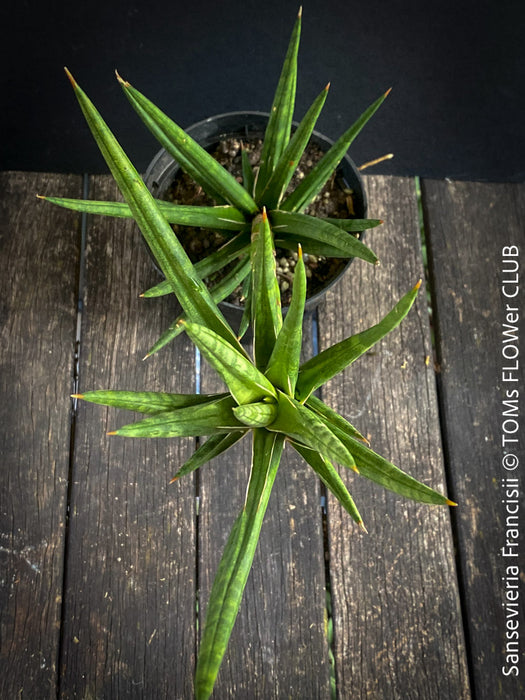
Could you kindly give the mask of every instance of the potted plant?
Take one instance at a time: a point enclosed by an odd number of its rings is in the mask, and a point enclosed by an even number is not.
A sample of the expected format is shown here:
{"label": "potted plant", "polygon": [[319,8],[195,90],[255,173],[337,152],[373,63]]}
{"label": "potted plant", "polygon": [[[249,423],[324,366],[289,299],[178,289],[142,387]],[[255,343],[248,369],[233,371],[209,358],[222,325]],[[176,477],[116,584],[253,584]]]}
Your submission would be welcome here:
{"label": "potted plant", "polygon": [[[220,164],[242,182],[242,161],[247,157],[253,170],[258,168],[264,137],[270,114],[262,112],[243,111],[227,113],[210,117],[185,129],[185,133],[216,158]],[[326,183],[305,211],[312,218],[365,220],[367,211],[366,194],[360,172],[347,152]],[[156,155],[145,172],[144,181],[156,198],[180,204],[211,205],[215,203],[197,182],[184,172],[171,154],[163,148]],[[308,275],[306,310],[315,309],[327,290],[337,282],[351,262],[351,258],[325,256],[323,248],[315,253],[313,240],[305,257]],[[194,262],[199,262],[226,243],[233,234],[223,231],[210,231],[202,228],[174,225],[176,234]],[[335,144],[329,138],[314,129],[298,163],[287,190],[290,194],[318,160]],[[291,245],[288,250],[277,243],[276,251],[278,262],[277,270],[281,289],[281,302],[285,309],[289,303],[297,254]],[[227,319],[238,328],[245,308],[241,286],[219,305]],[[225,278],[221,270],[207,278],[208,286],[216,287],[217,283]],[[363,241],[364,231],[352,233]],[[299,125],[294,121],[291,126],[294,131]],[[222,297],[230,289],[225,287]]]}
{"label": "potted plant", "polygon": [[[315,232],[314,240],[328,246],[343,245],[341,231],[335,224],[310,224],[299,211],[260,208],[246,189],[234,187],[226,175],[218,170],[213,185],[219,193],[239,192],[238,206],[226,203],[213,211],[184,213],[190,217],[211,216],[214,222],[226,216],[240,226],[238,234],[244,236],[253,338],[253,359],[222,315],[213,296],[202,280],[202,271],[192,264],[168,221],[171,208],[156,201],[89,99],[70,75],[74,90],[93,134],[127,203],[110,212],[134,216],[166,280],[163,286],[176,295],[184,312],[173,331],[186,333],[227,385],[227,393],[208,395],[189,395],[123,390],[95,390],[76,395],[80,399],[146,414],[146,418],[112,431],[111,435],[137,437],[207,436],[206,440],[175,475],[174,481],[205,464],[251,433],[252,461],[246,500],[229,536],[211,592],[196,670],[195,691],[197,699],[209,698],[239,609],[265,512],[285,444],[304,458],[360,527],[365,528],[359,511],[333,463],[337,462],[405,497],[431,504],[454,505],[445,496],[424,485],[372,451],[360,432],[313,394],[315,390],[351,364],[401,322],[417,296],[418,282],[378,324],[341,342],[301,364],[302,323],[306,300],[306,274],[299,233],[285,227],[290,245],[297,245],[297,261],[289,310],[283,319],[275,258],[276,230],[283,221],[291,220],[304,224],[306,241],[310,230]],[[263,191],[274,190],[269,184],[277,182],[273,201],[278,203],[283,181],[272,174],[281,169],[273,147],[267,151]],[[181,153],[198,168],[210,161],[189,143]],[[272,143],[283,133],[284,111],[276,108],[279,117],[268,125]],[[122,85],[133,100],[146,104],[126,82]],[[290,155],[292,140],[283,137],[281,152]],[[320,181],[319,170],[308,186],[309,194]],[[308,198],[304,187],[294,201],[302,203]],[[361,242],[349,244],[364,256]],[[335,159],[332,153],[326,162],[333,168]],[[246,167],[246,180],[250,180],[253,171]],[[249,189],[257,193],[256,179]],[[279,103],[290,102],[283,96]]]}
{"label": "potted plant", "polygon": [[[243,334],[252,319],[249,276],[250,272],[247,255],[250,248],[250,229],[253,221],[265,207],[277,247],[295,252],[300,241],[306,254],[350,260],[356,257],[377,265],[377,256],[358,238],[364,230],[378,226],[381,220],[365,218],[366,201],[359,173],[347,155],[348,148],[385,99],[389,91],[377,99],[334,143],[314,132],[314,128],[327,96],[329,84],[321,91],[302,120],[292,129],[297,77],[297,60],[301,23],[301,10],[296,20],[266,126],[259,160],[254,168],[251,164],[246,150],[242,149],[242,183],[218,163],[209,152],[130,84],[116,74],[125,94],[143,122],[162,145],[165,153],[158,154],[147,173],[147,181],[154,194],[161,194],[160,177],[172,173],[178,165],[194,179],[216,205],[195,206],[159,200],[158,204],[164,217],[173,225],[203,227],[223,234],[224,245],[195,264],[201,280],[222,273],[211,289],[214,300],[222,303],[240,283],[245,293],[244,314],[239,334]],[[354,192],[356,217],[353,211],[345,217],[313,216],[305,212],[336,172],[342,161],[346,178]],[[76,200],[48,197],[52,203],[79,211],[95,214],[130,217],[133,211],[124,203]],[[327,151],[307,175],[290,191],[289,185],[312,135]],[[216,141],[218,132],[231,129],[222,123],[218,125],[208,120],[193,127],[207,146]],[[177,318],[150,350],[149,355],[160,349],[180,332]],[[144,293],[145,297],[158,296],[172,292],[166,280]],[[250,115],[247,130],[254,132],[254,122],[261,131],[265,122]]]}

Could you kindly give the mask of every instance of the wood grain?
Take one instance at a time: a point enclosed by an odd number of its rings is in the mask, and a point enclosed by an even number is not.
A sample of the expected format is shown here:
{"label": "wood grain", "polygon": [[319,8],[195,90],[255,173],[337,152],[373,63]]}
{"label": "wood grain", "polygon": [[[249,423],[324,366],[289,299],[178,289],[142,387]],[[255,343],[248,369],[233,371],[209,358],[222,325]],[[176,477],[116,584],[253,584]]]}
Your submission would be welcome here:
{"label": "wood grain", "polygon": [[[349,472],[342,473],[360,509],[369,534],[361,533],[332,497],[329,501],[328,516],[337,684],[339,698],[444,698],[449,699],[470,698],[449,514],[447,509],[414,503],[386,491]],[[426,484],[442,491],[445,485],[435,385],[425,293],[421,290],[415,306],[400,327],[323,389],[323,398],[372,440],[372,448]],[[381,267],[375,268],[355,260],[339,287],[328,295],[318,323],[321,349],[378,322],[423,275],[414,181],[406,178],[366,177],[370,216],[386,220],[384,225],[367,235],[367,242],[380,258]]]}
{"label": "wood grain", "polygon": [[[63,698],[168,698],[192,696],[195,649],[195,524],[194,487],[191,475],[178,485],[169,485],[170,479],[193,448],[193,440],[139,440],[105,436],[107,431],[136,419],[133,414],[80,403],[76,423],[66,582],[61,691]],[[194,352],[184,335],[146,363],[140,360],[177,312],[169,297],[158,300],[139,299],[139,294],[158,280],[134,222],[93,217],[88,228],[80,366],[80,390],[111,388],[194,392]],[[113,199],[117,196],[111,178],[97,177],[91,180],[90,195],[96,199]]]}
{"label": "wood grain", "polygon": [[37,194],[61,193],[70,197],[81,196],[82,177],[28,173],[0,173],[0,385],[1,389],[0,420],[2,467],[0,474],[0,626],[1,648],[0,693],[1,698],[29,697],[34,699],[56,697],[67,490],[69,463],[70,398],[73,382],[77,289],[80,242],[79,218],[35,199]]}
{"label": "wood grain", "polygon": [[[322,522],[319,482],[313,472],[288,445],[285,449],[263,525],[259,542],[239,613],[225,658],[219,674],[214,696],[218,698],[330,698],[328,649],[325,628],[325,581]],[[251,456],[251,435],[232,449],[200,470],[200,607],[202,624],[213,579],[227,538],[234,520],[242,506],[248,481]],[[220,390],[220,386],[209,366],[202,364],[202,392]],[[305,353],[311,353],[311,323],[306,323],[304,334]]]}
{"label": "wood grain", "polygon": [[[516,388],[521,392],[518,404],[522,405],[525,382],[524,362],[520,361],[518,370],[511,372],[517,382],[505,382],[502,378],[503,367],[512,365],[502,357],[503,323],[508,322],[505,304],[519,307],[519,322],[510,324],[523,339],[523,295],[521,290],[517,298],[504,299],[501,287],[503,280],[503,246],[518,246],[522,255],[525,248],[525,185],[443,182],[428,180],[422,183],[426,231],[429,242],[440,372],[439,377],[448,461],[454,495],[460,504],[456,514],[457,531],[474,690],[480,700],[522,697],[524,690],[521,677],[502,675],[501,667],[506,664],[505,611],[506,565],[523,566],[524,529],[520,527],[519,558],[503,558],[500,549],[506,545],[506,511],[502,500],[508,498],[500,480],[506,477],[517,478],[519,485],[519,512],[523,514],[523,461],[525,457],[522,438],[517,446],[509,445],[508,452],[517,452],[522,462],[516,472],[506,472],[501,463],[505,452],[502,445],[504,412],[513,406],[503,406],[506,388]],[[525,629],[525,610],[522,596],[518,602],[520,630]],[[523,286],[523,263],[521,259],[521,282]]]}

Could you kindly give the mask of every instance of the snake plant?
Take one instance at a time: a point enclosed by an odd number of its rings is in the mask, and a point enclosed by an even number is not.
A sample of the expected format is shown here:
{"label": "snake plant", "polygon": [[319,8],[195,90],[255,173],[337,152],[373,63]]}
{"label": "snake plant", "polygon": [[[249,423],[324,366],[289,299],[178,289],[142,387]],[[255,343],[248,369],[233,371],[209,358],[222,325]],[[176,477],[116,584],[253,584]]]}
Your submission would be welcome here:
{"label": "snake plant", "polygon": [[[189,206],[160,201],[156,205],[164,218],[172,224],[202,227],[221,231],[227,239],[224,245],[196,265],[196,271],[202,280],[221,270],[226,274],[211,291],[215,301],[223,301],[251,272],[246,262],[250,246],[250,232],[253,223],[265,208],[276,246],[295,251],[299,241],[307,254],[344,258],[360,258],[370,263],[378,263],[376,255],[354,234],[381,224],[379,219],[354,219],[315,218],[304,211],[331,177],[353,141],[380,106],[388,93],[381,96],[344,132],[306,177],[290,192],[289,184],[307,145],[327,96],[328,86],[321,91],[296,129],[292,129],[297,77],[297,58],[301,26],[300,10],[293,30],[273,101],[263,143],[259,164],[254,169],[243,149],[243,183],[239,182],[206,151],[155,105],[128,82],[117,76],[125,94],[145,125],[180,165],[216,202],[216,206]],[[120,217],[136,217],[132,207],[125,203],[76,200],[47,196],[49,202],[83,212]],[[151,355],[182,331],[177,318],[150,350]],[[147,298],[172,292],[169,281],[165,281],[144,293]],[[251,284],[246,284],[245,322],[241,325],[245,330],[253,315],[250,297]],[[233,268],[223,269],[235,260],[239,263]]]}
{"label": "snake plant", "polygon": [[[289,197],[281,197],[291,169],[284,164],[295,161],[312,122],[312,114],[288,142],[295,77],[294,65],[299,29],[298,19],[278,90],[259,173],[249,191],[234,184],[213,166],[204,182],[230,203],[194,215],[185,210],[184,217],[203,216],[239,223],[237,236],[242,238],[246,260],[238,274],[249,277],[253,334],[253,357],[247,352],[225,319],[202,279],[202,270],[192,264],[169,223],[171,207],[155,200],[91,101],[68,72],[70,80],[92,132],[124,198],[126,210],[136,221],[166,279],[166,287],[177,296],[184,313],[176,325],[176,332],[185,332],[226,384],[227,392],[209,395],[186,395],[147,391],[97,390],[75,395],[79,399],[145,414],[144,418],[108,433],[115,436],[168,438],[190,436],[208,437],[174,476],[174,482],[219,455],[251,433],[252,459],[246,498],[226,544],[211,591],[196,670],[195,695],[200,700],[210,697],[241,602],[272,488],[285,444],[300,454],[359,526],[364,529],[362,517],[334,463],[356,472],[405,497],[429,504],[454,505],[443,495],[421,483],[374,452],[360,432],[313,393],[356,360],[402,321],[414,302],[420,283],[412,288],[379,323],[336,344],[301,364],[302,325],[306,296],[306,276],[300,240],[290,307],[283,320],[275,260],[276,228],[286,229],[290,222],[290,245],[304,235],[305,247],[313,239],[353,255],[362,252],[362,244],[329,222],[312,223],[300,211],[377,106],[377,102],[324,159],[324,163]],[[210,160],[193,144],[185,143],[183,135],[127,83],[123,85],[128,95],[153,129],[171,144],[183,166],[202,175]]]}
{"label": "snake plant", "polygon": [[211,592],[196,672],[195,686],[197,699],[209,698],[233,627],[254,555],[260,529],[285,442],[306,460],[359,526],[364,527],[359,511],[334,465],[334,461],[402,495],[429,504],[452,504],[446,497],[414,479],[371,450],[359,432],[313,393],[396,327],[410,309],[420,284],[416,284],[378,324],[341,342],[300,365],[303,315],[306,295],[306,276],[300,246],[290,308],[283,321],[275,263],[275,243],[266,209],[252,219],[250,234],[250,256],[253,320],[253,360],[239,342],[148,189],[89,99],[71,77],[75,92],[99,146],[172,291],[176,294],[186,317],[178,322],[229,388],[224,394],[197,395],[126,391],[89,391],[76,398],[146,414],[146,418],[114,430],[111,435],[138,437],[204,436],[208,438],[176,473],[175,480],[195,470],[251,432],[253,445],[251,473],[245,502],[228,539]]}

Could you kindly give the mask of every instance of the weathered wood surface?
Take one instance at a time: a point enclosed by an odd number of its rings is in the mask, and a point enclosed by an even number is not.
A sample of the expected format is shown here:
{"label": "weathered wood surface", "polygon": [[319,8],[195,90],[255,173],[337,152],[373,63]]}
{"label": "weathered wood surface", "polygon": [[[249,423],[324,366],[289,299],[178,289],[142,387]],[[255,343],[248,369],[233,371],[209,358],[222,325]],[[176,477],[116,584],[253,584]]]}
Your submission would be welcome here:
{"label": "weathered wood surface", "polygon": [[82,177],[18,173],[0,173],[0,368],[0,439],[1,459],[0,482],[0,638],[1,649],[0,698],[56,698],[66,512],[69,467],[70,403],[68,398],[73,386],[78,265],[80,252],[79,217],[43,205],[34,195],[60,189],[65,196],[79,197],[82,191]]}
{"label": "weathered wood surface", "polygon": [[[341,698],[469,698],[469,688],[448,509],[409,502],[347,471],[343,473],[370,534],[360,532],[332,497],[328,505],[329,545],[338,693]],[[372,448],[415,477],[441,491],[445,485],[428,318],[425,296],[422,288],[415,305],[401,326],[324,388],[323,399],[341,413],[371,440]],[[416,194],[413,179],[368,176],[369,215],[386,220],[384,225],[367,235],[367,242],[380,258],[381,264],[377,269],[356,260],[340,285],[328,295],[319,316],[320,350],[379,321],[424,274],[420,249]]]}
{"label": "weathered wood surface", "polygon": [[[455,511],[415,504],[388,493],[353,474],[344,473],[370,533],[362,534],[332,499],[328,499],[326,552],[319,484],[307,467],[285,450],[243,602],[214,698],[330,698],[330,657],[325,630],[325,553],[333,606],[335,672],[339,698],[518,698],[520,686],[500,673],[504,645],[504,563],[499,555],[506,532],[501,489],[501,314],[501,245],[523,245],[524,186],[425,182],[423,193],[439,358],[440,419],[424,290],[404,324],[325,389],[324,398],[372,438],[372,446],[410,473],[437,488],[446,489],[445,469],[451,497],[460,502]],[[36,191],[80,197],[81,177],[2,173],[1,184],[2,324],[1,492],[0,691],[1,698],[191,698],[196,649],[211,584],[229,530],[246,492],[250,446],[247,439],[233,452],[171,486],[167,482],[193,446],[190,440],[157,441],[110,438],[105,433],[134,416],[81,403],[72,419],[68,397],[73,385],[79,267],[80,217],[35,200]],[[122,387],[194,391],[195,379],[194,351],[184,336],[144,364],[139,359],[177,312],[170,299],[140,300],[137,295],[157,279],[134,224],[94,218],[88,220],[79,389]],[[403,178],[367,177],[371,214],[388,222],[366,239],[383,261],[378,269],[356,261],[340,286],[330,292],[318,319],[321,348],[377,321],[423,275],[414,182]],[[91,197],[104,198],[115,194],[108,177],[91,179]],[[218,386],[210,370],[202,365],[201,392]],[[452,542],[457,537],[457,565]]]}
{"label": "weathered wood surface", "polygon": [[[423,185],[423,199],[435,302],[435,316],[440,368],[439,379],[444,430],[453,496],[461,504],[455,515],[474,692],[480,700],[523,697],[523,640],[519,646],[521,676],[503,676],[502,666],[511,667],[507,660],[506,620],[518,620],[521,641],[525,627],[523,587],[519,599],[513,599],[518,579],[523,576],[523,519],[524,505],[523,393],[525,385],[524,361],[512,349],[523,349],[523,263],[521,257],[525,249],[525,185],[515,185],[425,181]],[[520,463],[516,469],[506,469],[503,462],[506,453],[518,456]],[[507,518],[517,511],[519,538],[514,537],[515,517]],[[519,390],[518,401],[503,402],[514,397],[505,392]],[[514,297],[516,273],[520,279],[521,291]],[[504,250],[508,246],[518,247],[518,253]],[[502,556],[502,548],[518,556]],[[504,436],[518,441],[501,444]],[[520,573],[506,571],[508,566],[515,566]],[[521,423],[519,432],[514,432],[516,421]],[[518,309],[519,321],[510,309]],[[516,261],[522,268],[515,270]]]}

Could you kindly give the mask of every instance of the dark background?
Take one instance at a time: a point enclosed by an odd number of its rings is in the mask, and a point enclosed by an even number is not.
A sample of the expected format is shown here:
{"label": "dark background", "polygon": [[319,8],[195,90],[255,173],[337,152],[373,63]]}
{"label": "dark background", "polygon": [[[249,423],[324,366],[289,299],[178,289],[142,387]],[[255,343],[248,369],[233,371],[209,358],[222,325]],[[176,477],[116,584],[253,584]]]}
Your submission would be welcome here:
{"label": "dark background", "polygon": [[[0,168],[60,172],[108,172],[85,124],[62,68],[66,64],[105,117],[137,167],[143,172],[158,146],[136,117],[113,76],[115,69],[183,126],[221,112],[243,109],[268,111],[300,0],[193,0],[57,2],[19,2],[5,2],[0,12],[1,88],[2,92]],[[391,86],[392,94],[349,151],[358,165],[392,150],[395,159],[375,168],[373,172],[492,181],[525,181],[523,122],[525,99],[524,79],[525,3],[521,0],[428,0],[371,0],[360,2],[345,0],[304,0],[296,112],[298,119],[329,80],[332,86],[318,128],[336,139],[373,100]]]}

